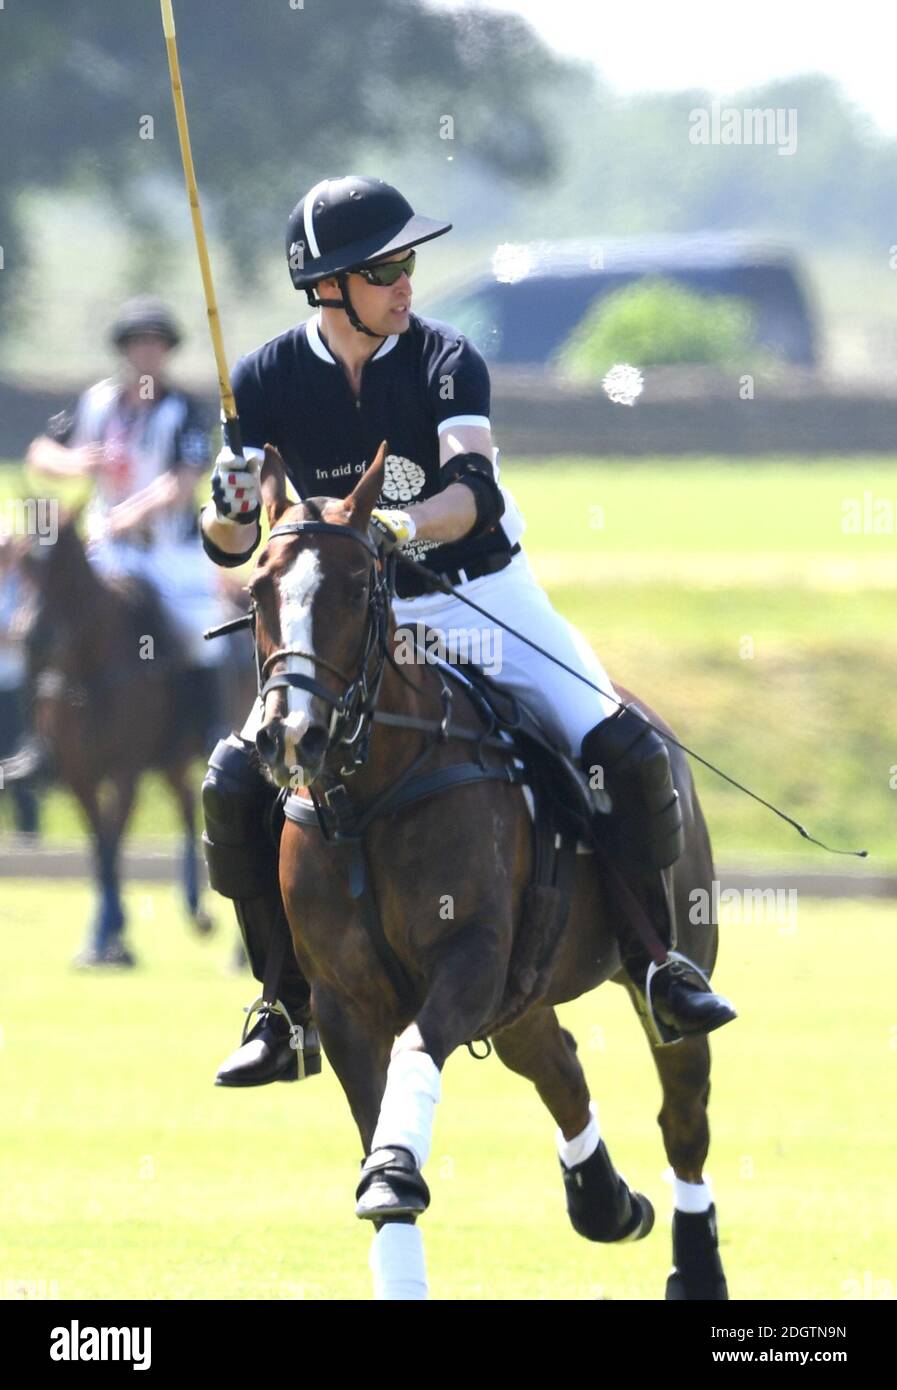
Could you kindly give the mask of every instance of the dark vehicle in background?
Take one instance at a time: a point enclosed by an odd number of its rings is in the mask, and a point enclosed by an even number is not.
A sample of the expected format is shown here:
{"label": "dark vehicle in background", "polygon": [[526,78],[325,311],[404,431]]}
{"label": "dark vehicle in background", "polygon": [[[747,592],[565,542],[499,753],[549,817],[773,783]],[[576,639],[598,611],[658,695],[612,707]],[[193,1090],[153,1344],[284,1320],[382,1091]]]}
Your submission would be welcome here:
{"label": "dark vehicle in background", "polygon": [[710,296],[735,296],[746,302],[753,314],[756,342],[784,361],[806,367],[817,366],[816,329],[794,255],[788,251],[738,235],[709,233],[636,239],[542,242],[498,247],[490,270],[456,287],[423,309],[428,316],[446,321],[466,333],[491,363],[498,365],[547,365],[594,302],[645,277],[661,278]]}

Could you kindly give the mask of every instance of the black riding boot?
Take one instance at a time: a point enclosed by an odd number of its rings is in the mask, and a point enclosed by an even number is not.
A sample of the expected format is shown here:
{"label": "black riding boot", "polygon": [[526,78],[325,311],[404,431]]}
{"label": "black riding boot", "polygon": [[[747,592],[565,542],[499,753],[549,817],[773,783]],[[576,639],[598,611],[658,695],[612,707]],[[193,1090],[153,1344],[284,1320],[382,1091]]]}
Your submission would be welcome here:
{"label": "black riding boot", "polygon": [[320,1043],[310,1019],[310,990],[296,962],[277,878],[277,850],[271,822],[276,793],[252,762],[253,745],[235,735],[219,742],[211,755],[202,793],[205,827],[203,839],[211,886],[234,901],[237,918],[253,975],[262,985],[261,995],[250,1008],[240,1047],[219,1068],[215,1084],[225,1086],[253,1086],[315,1074],[321,1070]]}
{"label": "black riding boot", "polygon": [[671,955],[661,966],[654,966],[644,945],[627,924],[618,924],[618,939],[624,969],[638,989],[646,995],[664,1041],[673,1041],[684,1035],[710,1032],[737,1017],[729,1001],[713,992],[704,974],[691,962],[673,950],[674,917],[662,871],[677,860],[685,847],[682,817],[665,741],[630,705],[624,707],[590,731],[582,741],[582,764],[587,773],[603,769],[603,785],[614,803],[610,820],[601,815],[601,835]]}

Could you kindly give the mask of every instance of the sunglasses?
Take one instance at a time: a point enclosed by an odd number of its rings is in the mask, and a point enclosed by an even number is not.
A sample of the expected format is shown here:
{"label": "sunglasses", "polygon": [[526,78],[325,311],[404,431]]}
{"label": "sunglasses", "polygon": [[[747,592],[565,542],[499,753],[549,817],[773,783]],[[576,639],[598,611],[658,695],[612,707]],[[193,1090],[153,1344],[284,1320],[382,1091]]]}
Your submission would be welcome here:
{"label": "sunglasses", "polygon": [[405,258],[401,260],[373,265],[357,267],[352,273],[360,275],[367,283],[382,287],[392,286],[405,272],[411,278],[415,267],[416,253],[412,249]]}

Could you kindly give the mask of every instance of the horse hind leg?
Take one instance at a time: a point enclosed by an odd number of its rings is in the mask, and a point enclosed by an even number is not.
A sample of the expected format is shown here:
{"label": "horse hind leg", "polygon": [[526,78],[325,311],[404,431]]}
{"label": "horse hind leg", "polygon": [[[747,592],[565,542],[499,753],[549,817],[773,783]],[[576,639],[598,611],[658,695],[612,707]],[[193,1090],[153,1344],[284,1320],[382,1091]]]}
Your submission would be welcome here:
{"label": "horse hind leg", "polygon": [[654,1210],[646,1196],[632,1190],[616,1170],[598,1128],[597,1119],[572,1035],[560,1027],[554,1008],[540,1006],[492,1039],[498,1057],[509,1069],[531,1080],[558,1126],[557,1143],[570,1221],[577,1233],[590,1240],[605,1243],[619,1243],[641,1239],[653,1229]]}
{"label": "horse hind leg", "polygon": [[702,1172],[709,1148],[708,1104],[710,1088],[711,1055],[707,1035],[693,1034],[672,1045],[658,1045],[640,996],[626,983],[650,1044],[662,1088],[662,1105],[658,1117],[667,1157],[675,1175],[672,1231],[673,1245],[673,1268],[667,1280],[666,1299],[674,1301],[727,1301],[727,1284],[719,1252],[716,1211]]}

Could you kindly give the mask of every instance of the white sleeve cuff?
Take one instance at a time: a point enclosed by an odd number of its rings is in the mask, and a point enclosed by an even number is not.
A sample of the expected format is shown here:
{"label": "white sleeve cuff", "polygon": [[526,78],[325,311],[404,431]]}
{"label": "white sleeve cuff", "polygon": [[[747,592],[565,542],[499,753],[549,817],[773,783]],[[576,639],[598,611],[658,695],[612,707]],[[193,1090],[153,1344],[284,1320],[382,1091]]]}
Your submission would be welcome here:
{"label": "white sleeve cuff", "polygon": [[437,427],[437,432],[440,436],[448,429],[453,427],[470,426],[491,429],[491,423],[489,417],[482,415],[458,415],[440,422]]}

